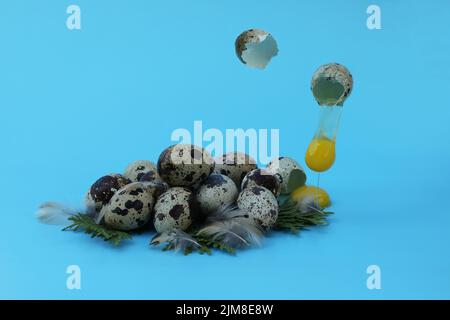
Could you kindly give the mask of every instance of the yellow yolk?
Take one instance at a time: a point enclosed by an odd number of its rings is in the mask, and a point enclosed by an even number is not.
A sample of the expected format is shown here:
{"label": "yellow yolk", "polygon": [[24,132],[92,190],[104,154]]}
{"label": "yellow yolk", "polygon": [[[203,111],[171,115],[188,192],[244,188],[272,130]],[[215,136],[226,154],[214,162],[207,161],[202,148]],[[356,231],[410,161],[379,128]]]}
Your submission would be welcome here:
{"label": "yellow yolk", "polygon": [[305,186],[307,185],[300,187],[293,191],[291,195],[292,199],[298,203],[300,203],[307,197],[313,197],[318,204],[321,209],[328,207],[331,203],[330,198],[326,191],[324,189],[313,186]]}
{"label": "yellow yolk", "polygon": [[321,172],[325,171],[330,168],[333,164],[335,159],[335,141],[325,138],[314,138],[309,145],[305,156],[305,160],[308,167],[313,170],[317,172]]}

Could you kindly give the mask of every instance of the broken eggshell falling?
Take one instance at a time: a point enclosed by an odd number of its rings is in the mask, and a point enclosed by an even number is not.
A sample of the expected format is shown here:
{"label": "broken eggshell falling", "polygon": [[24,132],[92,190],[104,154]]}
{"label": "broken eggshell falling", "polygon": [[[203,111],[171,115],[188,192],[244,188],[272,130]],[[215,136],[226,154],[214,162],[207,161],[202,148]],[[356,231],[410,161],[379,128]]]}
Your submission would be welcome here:
{"label": "broken eggshell falling", "polygon": [[278,49],[277,42],[270,33],[260,29],[251,29],[241,33],[237,38],[235,42],[235,47],[236,53],[241,62],[251,67],[255,68],[264,69],[273,57],[278,54]]}
{"label": "broken eggshell falling", "polygon": [[316,100],[320,106],[336,106],[334,105],[342,106],[344,102],[351,93],[353,85],[353,79],[351,74],[345,66],[337,63],[331,63],[320,66],[314,73],[311,82],[311,89]]}

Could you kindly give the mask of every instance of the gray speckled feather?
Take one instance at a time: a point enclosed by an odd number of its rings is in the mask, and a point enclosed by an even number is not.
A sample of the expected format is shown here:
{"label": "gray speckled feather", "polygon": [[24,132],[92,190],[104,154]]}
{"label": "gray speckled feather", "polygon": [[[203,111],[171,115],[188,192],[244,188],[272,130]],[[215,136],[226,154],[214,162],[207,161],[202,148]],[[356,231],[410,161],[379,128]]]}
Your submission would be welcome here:
{"label": "gray speckled feather", "polygon": [[248,214],[244,211],[237,207],[238,206],[234,203],[230,204],[226,204],[220,207],[215,211],[208,215],[207,220],[209,222],[222,221],[240,217],[243,218],[248,218]]}
{"label": "gray speckled feather", "polygon": [[260,227],[252,219],[241,216],[230,218],[231,219],[218,220],[211,222],[196,233],[201,236],[206,236],[211,238],[216,241],[218,241],[232,248],[237,248],[255,245],[260,245],[263,237],[263,233]]}
{"label": "gray speckled feather", "polygon": [[167,243],[174,246],[173,247],[175,251],[180,251],[184,252],[188,248],[200,248],[201,246],[195,239],[185,232],[181,230],[177,229],[173,229],[170,231],[156,234],[152,239],[150,243],[152,245],[159,245],[163,243]]}

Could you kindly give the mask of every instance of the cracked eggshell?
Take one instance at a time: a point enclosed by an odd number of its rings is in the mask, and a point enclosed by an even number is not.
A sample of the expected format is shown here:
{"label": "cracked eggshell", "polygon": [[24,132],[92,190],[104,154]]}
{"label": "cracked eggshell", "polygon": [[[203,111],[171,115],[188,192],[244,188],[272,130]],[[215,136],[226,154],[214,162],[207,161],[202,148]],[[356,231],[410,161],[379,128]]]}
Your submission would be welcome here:
{"label": "cracked eggshell", "polygon": [[[124,176],[125,176],[133,182],[140,181],[143,176],[150,172],[152,172],[155,179],[159,179],[157,172],[156,166],[151,161],[145,160],[138,160],[129,164],[125,170]],[[148,179],[152,176],[147,176],[146,180],[147,179]],[[149,181],[151,180],[147,180],[145,181]]]}
{"label": "cracked eggshell", "polygon": [[153,220],[156,231],[160,233],[176,228],[182,230],[186,230],[191,224],[195,213],[194,198],[191,191],[182,187],[172,187],[161,195],[156,202],[154,209],[154,216]]}
{"label": "cracked eggshell", "polygon": [[255,160],[247,154],[239,152],[231,152],[225,154],[221,156],[217,156],[215,160],[216,164],[214,172],[230,177],[235,183],[239,188],[243,179],[247,173],[257,168],[257,165]]}
{"label": "cracked eggshell", "polygon": [[281,183],[281,193],[289,193],[301,186],[305,184],[307,178],[303,168],[299,165],[297,161],[291,158],[287,157],[281,157],[274,159],[268,164],[266,169],[274,174],[278,176]]}
{"label": "cracked eggshell", "polygon": [[139,228],[145,225],[150,219],[155,200],[153,194],[149,191],[149,187],[140,182],[136,182],[129,184],[116,192],[107,205],[103,207],[102,211],[105,223],[109,227],[113,229],[126,231]]}
{"label": "cracked eggshell", "polygon": [[237,200],[237,204],[238,208],[248,213],[249,217],[252,217],[258,224],[264,228],[270,228],[275,225],[276,221],[278,217],[278,203],[276,198],[271,191],[263,187],[259,186],[253,186],[245,189],[241,191]]}
{"label": "cracked eggshell", "polygon": [[320,66],[314,73],[311,82],[311,89],[315,98],[319,105],[324,106],[343,106],[344,101],[346,100],[351,93],[353,86],[353,77],[346,67],[338,63],[330,63]]}
{"label": "cracked eggshell", "polygon": [[243,189],[255,186],[260,186],[264,187],[273,193],[277,198],[281,192],[281,187],[279,177],[275,175],[269,171],[264,169],[255,169],[248,173],[243,179],[241,189]]}
{"label": "cracked eggshell", "polygon": [[191,144],[178,144],[169,147],[162,152],[159,158],[157,165],[158,173],[162,180],[169,184],[169,186],[173,187],[177,186],[182,187],[191,187],[199,185],[204,180],[214,171],[214,161],[208,152],[202,148]]}
{"label": "cracked eggshell", "polygon": [[93,210],[97,212],[101,210],[104,205],[106,205],[116,192],[123,187],[131,182],[129,179],[120,174],[110,174],[104,176],[100,178],[96,181],[94,183],[88,191],[85,198],[85,203],[88,210],[89,211]]}
{"label": "cracked eggshell", "polygon": [[207,215],[215,211],[225,204],[229,204],[233,203],[236,199],[238,195],[238,189],[232,179],[224,175],[213,173],[204,181],[196,193],[196,199],[200,209],[203,214]]}
{"label": "cracked eggshell", "polygon": [[241,62],[251,67],[262,69],[266,67],[270,60],[278,54],[278,47],[276,41],[270,33],[260,29],[251,29],[241,33],[237,38],[235,42],[235,50],[238,57]]}

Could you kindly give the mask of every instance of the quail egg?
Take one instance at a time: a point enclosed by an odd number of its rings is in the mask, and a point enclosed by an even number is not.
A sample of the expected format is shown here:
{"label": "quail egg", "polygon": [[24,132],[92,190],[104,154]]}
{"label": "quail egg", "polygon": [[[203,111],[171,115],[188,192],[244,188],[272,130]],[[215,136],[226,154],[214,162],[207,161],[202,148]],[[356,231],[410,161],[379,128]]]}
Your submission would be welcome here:
{"label": "quail egg", "polygon": [[154,197],[155,201],[159,198],[159,196],[168,190],[169,188],[168,184],[164,182],[160,181],[141,181],[143,180],[139,181],[146,186],[147,192],[151,192],[149,193]]}
{"label": "quail egg", "polygon": [[162,180],[169,184],[169,186],[190,187],[198,185],[212,173],[214,169],[214,161],[208,152],[202,148],[191,144],[177,144],[165,149],[161,154],[158,161],[157,166],[158,173]]}
{"label": "quail egg", "polygon": [[278,176],[281,183],[281,193],[289,193],[302,186],[305,184],[307,178],[305,173],[301,166],[294,159],[287,157],[279,157],[279,158],[272,160],[268,165],[266,169],[274,174]]}
{"label": "quail egg", "polygon": [[159,176],[156,169],[154,171],[153,169],[147,172],[139,178],[139,181],[142,182],[162,182],[162,181]]}
{"label": "quail egg", "polygon": [[215,172],[230,177],[235,183],[239,188],[243,179],[247,173],[257,168],[256,161],[250,156],[244,153],[238,152],[231,152],[215,158],[216,165],[215,168]]}
{"label": "quail egg", "polygon": [[278,203],[276,198],[271,191],[261,186],[253,186],[245,189],[241,191],[237,200],[237,205],[239,209],[246,211],[248,215],[254,219],[258,224],[265,228],[269,228],[275,225],[276,221],[278,217]]}
{"label": "quail egg", "polygon": [[99,212],[103,206],[107,204],[112,197],[116,192],[118,190],[132,181],[120,174],[111,174],[102,177],[97,180],[91,187],[88,191],[86,195],[85,201],[88,211],[94,211]]}
{"label": "quail egg", "polygon": [[244,189],[249,187],[258,186],[262,186],[269,190],[277,197],[280,195],[281,189],[279,178],[275,175],[267,170],[261,169],[255,169],[248,173],[244,178],[242,182],[241,189]]}
{"label": "quail egg", "polygon": [[[129,164],[125,170],[125,171],[124,175],[133,182],[140,181],[143,176],[152,171],[154,179],[158,179],[157,171],[156,167],[151,161],[145,160],[139,160]],[[150,175],[145,179],[149,179],[151,175]],[[151,180],[147,180],[145,181],[149,181]]]}
{"label": "quail egg", "polygon": [[191,225],[195,209],[194,208],[194,201],[192,192],[186,188],[180,187],[173,187],[161,195],[156,202],[154,209],[154,226],[157,232],[161,233],[176,228],[182,230],[186,230]]}
{"label": "quail egg", "polygon": [[155,200],[153,195],[148,186],[140,182],[135,182],[125,186],[116,192],[107,205],[103,207],[101,215],[104,217],[105,224],[112,229],[123,230],[132,230],[144,226],[150,219]]}
{"label": "quail egg", "polygon": [[238,190],[234,182],[228,177],[224,175],[213,173],[205,180],[199,188],[196,193],[196,199],[200,209],[203,214],[207,215],[215,211],[225,204],[229,204],[233,203],[236,199],[238,195]]}
{"label": "quail egg", "polygon": [[261,69],[265,68],[272,58],[278,54],[278,47],[276,41],[271,34],[263,30],[257,29],[251,29],[241,33],[235,41],[235,47],[236,53],[240,61],[248,66]]}
{"label": "quail egg", "polygon": [[[145,181],[139,181],[144,184],[146,188],[146,191],[150,193],[153,197],[155,204],[160,195],[161,195],[169,189],[169,187],[167,183],[160,181],[157,180],[153,181],[149,181],[151,182]],[[154,210],[152,210],[151,213],[151,217],[150,219],[153,224]]]}

